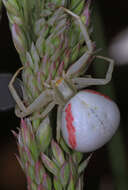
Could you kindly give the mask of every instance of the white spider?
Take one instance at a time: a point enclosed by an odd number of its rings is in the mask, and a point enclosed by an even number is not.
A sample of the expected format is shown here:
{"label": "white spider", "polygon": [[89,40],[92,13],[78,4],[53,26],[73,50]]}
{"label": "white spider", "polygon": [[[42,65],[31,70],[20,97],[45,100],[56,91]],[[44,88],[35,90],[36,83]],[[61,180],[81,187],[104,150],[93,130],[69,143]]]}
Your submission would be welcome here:
{"label": "white spider", "polygon": [[113,64],[114,64],[113,60],[105,57],[99,56],[95,56],[98,58],[103,59],[109,62],[108,72],[107,70],[106,77],[103,79],[89,78],[85,78],[79,77],[80,73],[81,70],[86,66],[87,62],[92,55],[93,50],[93,46],[88,34],[86,26],[83,24],[79,16],[67,9],[63,8],[62,9],[73,17],[75,18],[78,23],[85,40],[87,47],[88,50],[70,67],[69,68],[65,74],[63,74],[62,78],[56,78],[55,80],[51,81],[51,85],[49,89],[48,88],[41,93],[34,101],[32,104],[27,107],[24,104],[17,93],[13,85],[15,79],[18,74],[23,68],[23,67],[16,71],[16,72],[11,80],[9,84],[9,89],[19,108],[20,109],[16,110],[16,115],[21,118],[29,115],[36,111],[38,111],[42,108],[45,107],[44,111],[39,115],[40,118],[44,118],[53,108],[56,104],[58,105],[57,118],[57,138],[59,141],[59,132],[61,124],[61,117],[63,108],[66,103],[76,94],[79,89],[84,88],[91,85],[103,85],[108,83],[111,79],[113,68]]}

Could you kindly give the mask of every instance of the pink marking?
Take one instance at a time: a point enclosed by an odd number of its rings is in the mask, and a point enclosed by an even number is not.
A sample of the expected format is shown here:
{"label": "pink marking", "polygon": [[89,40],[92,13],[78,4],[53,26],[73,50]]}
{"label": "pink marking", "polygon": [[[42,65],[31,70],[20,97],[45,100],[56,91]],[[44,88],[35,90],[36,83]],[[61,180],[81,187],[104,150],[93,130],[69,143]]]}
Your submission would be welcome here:
{"label": "pink marking", "polygon": [[42,184],[39,184],[37,190],[41,190],[42,188]]}
{"label": "pink marking", "polygon": [[23,118],[21,118],[21,124],[23,128],[27,128],[26,124]]}
{"label": "pink marking", "polygon": [[66,124],[68,125],[66,126],[68,131],[68,139],[69,143],[73,149],[76,147],[77,143],[76,143],[75,128],[73,125],[74,118],[73,117],[71,109],[71,104],[68,104],[66,109],[65,110],[66,114],[65,118],[67,122]]}
{"label": "pink marking", "polygon": [[19,34],[20,34],[20,30],[19,26],[15,23],[14,22],[13,26],[15,30],[16,33]]}
{"label": "pink marking", "polygon": [[28,185],[31,185],[32,182],[31,181],[30,175],[29,177],[27,174],[27,181]]}
{"label": "pink marking", "polygon": [[28,132],[26,123],[24,119],[22,117],[21,120],[21,124],[23,129],[23,133],[25,141],[27,142],[27,132]]}
{"label": "pink marking", "polygon": [[102,96],[107,99],[110,100],[111,100],[109,97],[101,93],[94,90],[88,89],[83,91],[88,92],[89,92],[93,94],[96,94]]}

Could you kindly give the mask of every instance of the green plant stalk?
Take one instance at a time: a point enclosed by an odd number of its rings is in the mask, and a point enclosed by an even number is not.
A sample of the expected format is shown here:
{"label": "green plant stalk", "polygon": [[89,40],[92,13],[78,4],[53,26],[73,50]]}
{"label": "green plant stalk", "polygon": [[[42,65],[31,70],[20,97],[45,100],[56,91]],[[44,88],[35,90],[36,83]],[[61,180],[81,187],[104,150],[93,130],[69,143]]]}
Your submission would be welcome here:
{"label": "green plant stalk", "polygon": [[[108,146],[108,151],[110,162],[112,173],[114,177],[114,185],[116,189],[117,190],[124,190],[128,189],[128,176],[126,160],[126,152],[124,144],[123,139],[121,128],[121,123],[118,131],[112,139]],[[96,39],[97,48],[98,47],[102,47],[103,49],[103,54],[105,55],[107,54],[106,50],[106,46],[103,28],[104,28],[101,17],[99,13],[98,3],[96,2],[95,2],[93,7],[94,9],[92,19],[93,24],[94,28],[94,39]],[[116,97],[114,89],[112,82],[110,83],[104,87],[98,87],[99,90],[103,93],[104,93],[113,99],[116,99]],[[96,74],[99,76],[106,70],[106,68],[104,64],[96,64],[96,67],[94,64],[94,69]],[[100,38],[97,38],[97,36],[100,36]]]}
{"label": "green plant stalk", "polygon": [[[46,89],[45,83],[50,84],[50,81],[58,77],[62,77],[62,72],[67,70],[69,66],[81,56],[86,49],[86,44],[84,45],[84,39],[79,28],[76,25],[72,18],[68,15],[64,13],[60,7],[63,6],[71,10],[81,16],[84,23],[88,25],[88,15],[83,15],[83,12],[87,9],[89,13],[89,6],[86,6],[86,1],[84,0],[79,1],[73,0],[69,1],[65,0],[47,0],[49,1],[41,0],[21,0],[23,1],[15,0],[3,0],[3,3],[7,11],[14,44],[21,60],[21,62],[24,67],[22,74],[23,86],[22,85],[23,95],[23,100],[25,105],[29,105],[38,97],[40,93]],[[85,160],[83,154],[69,149],[61,136],[60,141],[57,143],[56,136],[56,125],[54,121],[55,111],[54,109],[45,119],[43,118],[37,119],[37,116],[42,112],[44,108],[42,110],[34,112],[31,116],[24,119],[22,117],[19,132],[18,134],[14,133],[18,141],[19,156],[17,158],[27,178],[27,186],[28,190],[52,190],[50,189],[59,190],[83,190],[83,179],[84,170],[86,167],[89,159]]]}

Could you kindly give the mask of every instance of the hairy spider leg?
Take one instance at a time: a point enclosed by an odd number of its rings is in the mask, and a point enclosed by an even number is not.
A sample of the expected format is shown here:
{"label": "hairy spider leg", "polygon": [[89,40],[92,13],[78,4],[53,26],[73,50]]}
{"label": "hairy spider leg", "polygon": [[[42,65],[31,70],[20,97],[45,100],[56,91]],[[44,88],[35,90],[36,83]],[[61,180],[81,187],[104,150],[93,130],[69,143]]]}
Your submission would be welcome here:
{"label": "hairy spider leg", "polygon": [[65,8],[62,9],[65,11],[77,20],[78,23],[80,28],[85,40],[88,50],[88,51],[85,52],[74,64],[70,66],[66,74],[68,76],[76,77],[77,76],[81,73],[79,72],[82,71],[83,67],[86,67],[84,66],[88,63],[87,62],[91,56],[93,51],[93,44],[89,36],[86,25],[83,24],[80,17],[74,13],[69,10]]}
{"label": "hairy spider leg", "polygon": [[52,90],[48,89],[44,90],[33,102],[32,104],[31,104],[27,107],[26,107],[21,99],[18,94],[13,85],[14,82],[16,78],[19,73],[24,67],[20,67],[22,68],[19,68],[13,76],[9,84],[9,88],[12,95],[18,106],[20,110],[17,110],[16,108],[16,115],[19,117],[24,117],[31,114],[31,113],[40,109],[45,106],[50,102],[53,100],[52,94]]}
{"label": "hairy spider leg", "polygon": [[111,59],[106,57],[100,56],[96,56],[97,58],[102,59],[108,62],[109,62],[109,66],[107,71],[106,76],[105,78],[84,78],[80,77],[76,78],[73,78],[72,81],[75,85],[77,89],[80,89],[85,88],[92,85],[104,85],[108,83],[111,79],[112,78],[112,74],[114,66],[114,60]]}

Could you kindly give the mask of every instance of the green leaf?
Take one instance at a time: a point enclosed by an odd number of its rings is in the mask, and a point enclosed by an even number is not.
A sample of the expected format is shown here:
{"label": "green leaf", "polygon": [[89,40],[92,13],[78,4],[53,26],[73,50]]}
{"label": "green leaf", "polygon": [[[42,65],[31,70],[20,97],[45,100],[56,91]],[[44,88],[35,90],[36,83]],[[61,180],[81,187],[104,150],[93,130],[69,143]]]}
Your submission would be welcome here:
{"label": "green leaf", "polygon": [[31,184],[31,190],[37,190],[37,186],[32,180],[30,186]]}
{"label": "green leaf", "polygon": [[73,160],[71,156],[70,156],[69,160],[70,170],[74,181],[76,181],[78,173],[76,165]]}
{"label": "green leaf", "polygon": [[69,184],[67,190],[75,190],[75,188],[74,181],[72,176],[71,174]]}
{"label": "green leaf", "polygon": [[58,8],[50,18],[48,21],[48,25],[49,25],[53,26],[62,13],[62,8]]}
{"label": "green leaf", "polygon": [[75,151],[74,151],[72,155],[73,161],[77,164],[79,164],[81,161],[83,157],[83,153]]}
{"label": "green leaf", "polygon": [[52,130],[50,125],[50,121],[48,117],[46,117],[41,123],[39,127],[38,128],[37,132],[36,133],[36,138],[39,149],[41,152],[45,152],[47,149],[51,141],[52,135]]}
{"label": "green leaf", "polygon": [[29,164],[28,165],[27,170],[28,174],[32,181],[35,179],[35,171],[33,166]]}
{"label": "green leaf", "polygon": [[70,150],[66,144],[63,138],[61,136],[60,143],[60,144],[64,151],[68,154],[70,154]]}
{"label": "green leaf", "polygon": [[57,143],[53,140],[52,139],[52,144],[51,145],[53,154],[58,164],[58,166],[62,166],[65,160],[64,155],[61,149]]}
{"label": "green leaf", "polygon": [[89,162],[92,155],[92,153],[88,158],[81,163],[78,169],[78,173],[81,174],[87,166]]}
{"label": "green leaf", "polygon": [[30,66],[32,70],[34,68],[34,64],[32,58],[32,57],[29,52],[26,52],[26,60],[29,64],[29,68]]}
{"label": "green leaf", "polygon": [[44,168],[42,163],[38,160],[35,164],[34,166],[35,168],[34,172],[35,170],[35,180],[37,184],[41,184],[42,182],[42,177],[45,176],[43,175],[47,173],[46,172],[45,168]]}
{"label": "green leaf", "polygon": [[31,143],[30,149],[32,154],[33,159],[36,161],[38,160],[39,153],[36,142],[35,141],[34,139]]}
{"label": "green leaf", "polygon": [[42,182],[43,180],[42,184],[43,188],[47,190],[51,190],[52,186],[52,182],[51,179],[47,174],[43,174]]}
{"label": "green leaf", "polygon": [[16,1],[12,0],[7,0],[9,1],[6,0],[1,1],[3,2],[8,12],[14,14],[12,15],[18,16],[19,14],[19,8]]}
{"label": "green leaf", "polygon": [[63,188],[61,183],[57,177],[55,175],[54,178],[53,182],[55,190],[62,190]]}
{"label": "green leaf", "polygon": [[48,170],[48,171],[52,173],[53,175],[58,176],[59,170],[59,169],[55,163],[51,160],[43,153],[41,153],[41,157],[42,161],[44,164],[44,165]]}
{"label": "green leaf", "polygon": [[79,0],[75,1],[77,0],[72,0],[72,6],[71,10],[75,12],[75,13],[79,15],[82,11],[84,7],[85,3],[85,0]]}
{"label": "green leaf", "polygon": [[33,60],[33,61],[35,68],[34,66],[34,71],[36,74],[39,70],[39,63],[40,59],[36,48],[33,42],[32,41],[31,50],[31,56]]}
{"label": "green leaf", "polygon": [[43,28],[45,24],[46,23],[44,18],[40,18],[40,19],[36,21],[34,28],[35,34],[38,36]]}
{"label": "green leaf", "polygon": [[65,188],[69,180],[70,171],[69,164],[68,162],[65,162],[61,168],[60,170],[60,174],[58,175],[60,175],[60,179],[61,183],[63,186]]}

